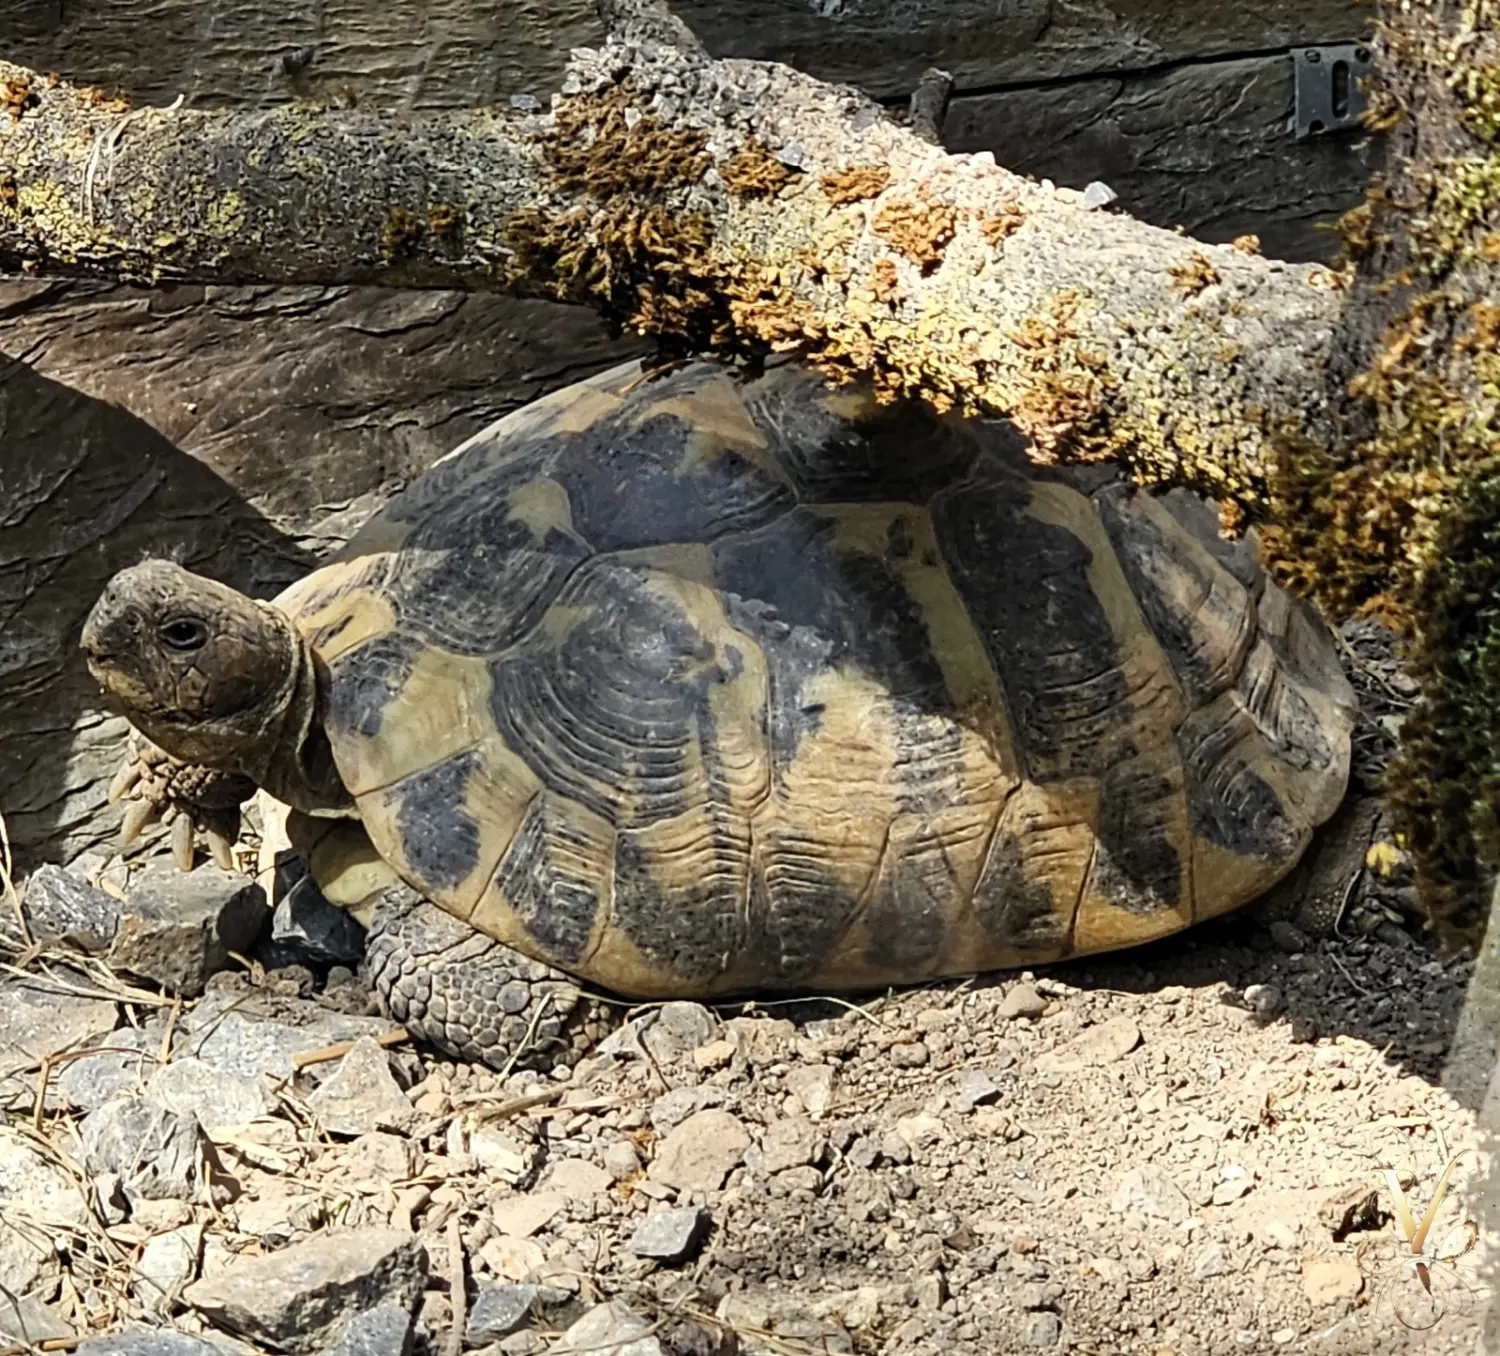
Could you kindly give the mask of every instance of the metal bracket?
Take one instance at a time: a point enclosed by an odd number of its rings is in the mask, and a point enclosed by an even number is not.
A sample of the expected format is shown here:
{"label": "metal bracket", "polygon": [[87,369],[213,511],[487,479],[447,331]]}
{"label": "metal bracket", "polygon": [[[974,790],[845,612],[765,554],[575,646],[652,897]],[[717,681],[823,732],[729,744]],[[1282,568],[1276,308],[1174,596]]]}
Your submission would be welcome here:
{"label": "metal bracket", "polygon": [[1359,79],[1372,71],[1372,54],[1370,48],[1362,44],[1292,48],[1295,75],[1294,94],[1294,113],[1288,129],[1298,140],[1358,125],[1367,103],[1366,94],[1359,88]]}

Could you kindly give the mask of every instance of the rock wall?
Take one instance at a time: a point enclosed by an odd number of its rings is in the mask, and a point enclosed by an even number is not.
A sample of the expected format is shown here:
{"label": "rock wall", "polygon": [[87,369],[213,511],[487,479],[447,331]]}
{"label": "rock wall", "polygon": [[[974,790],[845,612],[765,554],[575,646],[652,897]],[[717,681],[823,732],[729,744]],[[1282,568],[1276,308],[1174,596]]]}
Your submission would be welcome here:
{"label": "rock wall", "polygon": [[[98,842],[108,817],[99,815],[123,725],[104,716],[75,649],[82,618],[110,572],[148,552],[166,552],[266,596],[305,570],[424,464],[506,410],[635,351],[603,335],[593,316],[542,303],[377,289],[137,288],[16,281],[0,284],[0,804],[22,861],[68,857]],[[1187,5],[1161,0],[754,0],[733,6],[690,0],[677,6],[716,54],[779,59],[899,103],[928,64],[950,69],[958,84],[944,132],[953,149],[990,149],[1006,165],[1075,186],[1103,178],[1139,216],[1218,240],[1254,230],[1272,253],[1301,258],[1331,254],[1330,219],[1358,199],[1376,150],[1358,135],[1293,141],[1284,128],[1291,109],[1291,43],[1353,41],[1365,27],[1365,7],[1350,0]],[[450,0],[12,0],[0,9],[0,52],[10,59],[162,103],[259,105],[294,98],[375,101],[393,111],[481,103],[554,89],[567,48],[598,39],[592,0],[522,0],[500,7]]]}

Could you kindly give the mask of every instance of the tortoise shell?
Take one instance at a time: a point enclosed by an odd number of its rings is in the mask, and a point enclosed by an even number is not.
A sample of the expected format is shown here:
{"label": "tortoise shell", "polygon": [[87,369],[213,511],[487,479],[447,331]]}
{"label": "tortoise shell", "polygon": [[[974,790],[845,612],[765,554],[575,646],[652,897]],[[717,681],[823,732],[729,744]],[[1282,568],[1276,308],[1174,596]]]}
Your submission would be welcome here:
{"label": "tortoise shell", "polygon": [[1032,467],[1005,431],[878,402],[786,363],[751,381],[705,363],[645,381],[634,363],[551,395],[496,423],[429,468],[335,558],[280,598],[326,672],[325,722],[337,767],[376,850],[402,878],[445,910],[526,954],[619,992],[646,997],[778,988],[844,990],[1025,965],[1144,942],[1246,903],[1286,874],[1346,789],[1354,702],[1325,627],[1262,576],[1249,548],[1219,541],[1209,507],[1179,492],[1164,498]]}

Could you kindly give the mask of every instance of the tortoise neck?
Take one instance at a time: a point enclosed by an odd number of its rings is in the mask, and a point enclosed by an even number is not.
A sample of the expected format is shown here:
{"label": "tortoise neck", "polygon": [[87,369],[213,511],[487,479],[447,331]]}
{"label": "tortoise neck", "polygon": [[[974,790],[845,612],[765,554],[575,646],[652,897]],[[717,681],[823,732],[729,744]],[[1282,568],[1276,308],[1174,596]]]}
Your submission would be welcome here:
{"label": "tortoise neck", "polygon": [[337,770],[324,724],[327,696],[327,674],[290,619],[277,612],[292,651],[281,718],[259,744],[257,765],[242,770],[272,796],[309,816],[344,812],[352,803]]}

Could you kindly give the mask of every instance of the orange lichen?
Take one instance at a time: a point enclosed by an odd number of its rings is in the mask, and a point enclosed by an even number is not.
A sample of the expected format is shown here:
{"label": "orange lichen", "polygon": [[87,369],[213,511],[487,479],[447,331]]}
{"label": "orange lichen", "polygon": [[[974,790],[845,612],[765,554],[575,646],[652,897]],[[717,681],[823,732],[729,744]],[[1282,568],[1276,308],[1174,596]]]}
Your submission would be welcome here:
{"label": "orange lichen", "polygon": [[758,139],[751,137],[739,151],[720,167],[720,177],[726,189],[735,194],[748,197],[774,196],[795,177],[794,171],[777,159]]}
{"label": "orange lichen", "polygon": [[22,76],[0,82],[0,108],[9,113],[12,119],[18,121],[28,110],[37,106],[40,102],[29,77]]}
{"label": "orange lichen", "polygon": [[882,258],[876,262],[873,279],[873,293],[877,302],[888,305],[898,300],[900,293],[898,268],[890,258]]}
{"label": "orange lichen", "polygon": [[841,206],[877,197],[889,184],[891,176],[889,167],[873,165],[854,165],[822,176],[820,183],[825,195],[834,206]]}
{"label": "orange lichen", "polygon": [[1178,287],[1190,295],[1195,295],[1220,281],[1220,275],[1207,257],[1201,251],[1190,251],[1186,259],[1169,266],[1168,271]]}
{"label": "orange lichen", "polygon": [[898,200],[886,204],[876,216],[873,225],[875,230],[888,239],[893,247],[925,271],[929,271],[941,262],[947,245],[953,238],[957,225],[957,213],[949,204]]}
{"label": "orange lichen", "polygon": [[1261,254],[1261,241],[1259,235],[1248,233],[1237,237],[1231,243],[1233,248],[1239,252],[1251,256],[1255,256]]}
{"label": "orange lichen", "polygon": [[998,246],[1024,224],[1026,216],[1019,208],[1010,208],[996,215],[983,217],[980,221],[980,229],[986,240],[993,247]]}

